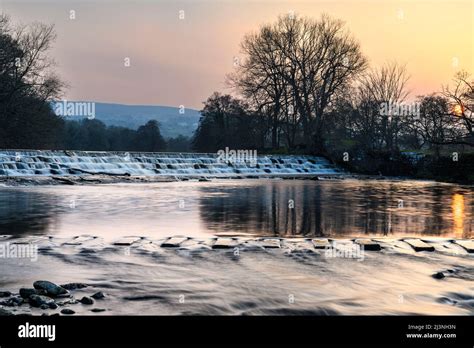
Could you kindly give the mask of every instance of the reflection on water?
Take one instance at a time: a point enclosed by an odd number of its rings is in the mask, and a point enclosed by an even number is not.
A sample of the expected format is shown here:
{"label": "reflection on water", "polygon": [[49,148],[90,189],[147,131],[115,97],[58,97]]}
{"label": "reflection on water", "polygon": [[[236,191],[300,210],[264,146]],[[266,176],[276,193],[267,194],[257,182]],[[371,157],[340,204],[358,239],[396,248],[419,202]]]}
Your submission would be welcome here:
{"label": "reflection on water", "polygon": [[456,238],[460,238],[464,237],[464,207],[465,205],[464,200],[464,196],[461,194],[454,194],[452,200],[452,211],[454,223],[454,234]]}
{"label": "reflection on water", "polygon": [[417,181],[359,181],[355,180],[333,181],[271,180],[223,180],[210,182],[183,182],[134,185],[113,185],[0,188],[0,234],[28,235],[37,234],[74,235],[88,233],[112,237],[123,235],[146,235],[155,237],[180,234],[192,236],[203,236],[222,231],[255,233],[263,235],[301,236],[411,235],[416,234],[449,236],[459,238],[468,238],[472,236],[472,217],[474,212],[473,187]]}
{"label": "reflection on water", "polygon": [[329,181],[319,182],[274,181],[263,185],[233,186],[219,187],[208,186],[203,188],[201,216],[210,230],[218,231],[222,230],[252,232],[282,236],[302,236],[368,235],[372,234],[385,235],[408,235],[413,234],[450,236],[458,238],[469,238],[472,232],[472,219],[474,205],[472,188],[451,185],[412,181],[398,182],[372,181]]}

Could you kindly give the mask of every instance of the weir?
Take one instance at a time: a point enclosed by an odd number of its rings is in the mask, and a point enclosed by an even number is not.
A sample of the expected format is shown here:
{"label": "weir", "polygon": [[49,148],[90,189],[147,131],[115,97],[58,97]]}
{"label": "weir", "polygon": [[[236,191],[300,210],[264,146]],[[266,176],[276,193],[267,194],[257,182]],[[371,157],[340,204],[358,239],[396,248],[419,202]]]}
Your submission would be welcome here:
{"label": "weir", "polygon": [[344,174],[342,170],[333,165],[324,157],[297,155],[262,155],[250,160],[229,160],[212,153],[157,153],[135,152],[102,152],[80,151],[18,150],[0,150],[0,176],[11,176],[90,175],[101,174],[112,175],[149,176],[165,175],[170,176],[198,176],[221,177],[248,176],[301,176],[324,175],[337,175]]}

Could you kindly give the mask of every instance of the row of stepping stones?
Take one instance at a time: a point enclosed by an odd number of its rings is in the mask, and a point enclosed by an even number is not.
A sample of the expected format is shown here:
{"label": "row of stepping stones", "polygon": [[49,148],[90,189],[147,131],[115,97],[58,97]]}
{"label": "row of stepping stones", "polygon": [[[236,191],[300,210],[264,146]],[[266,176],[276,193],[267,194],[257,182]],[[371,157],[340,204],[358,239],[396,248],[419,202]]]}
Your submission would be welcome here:
{"label": "row of stepping stones", "polygon": [[[404,238],[400,239],[384,238],[358,238],[350,240],[345,239],[317,238],[274,238],[226,237],[220,237],[203,240],[195,239],[183,236],[174,236],[168,238],[161,242],[160,246],[163,248],[180,248],[185,246],[189,242],[207,245],[213,249],[231,249],[253,243],[265,249],[282,248],[297,243],[303,243],[308,244],[315,249],[321,249],[336,248],[339,246],[346,247],[351,244],[355,244],[368,251],[377,251],[385,249],[411,250],[415,252],[420,252],[424,251],[431,252],[435,251],[452,253],[461,255],[474,253],[474,240],[470,239],[424,238]],[[114,245],[121,246],[131,246],[145,239],[142,237],[135,237],[131,236],[122,238],[114,242]]]}
{"label": "row of stepping stones", "polygon": [[[257,247],[267,249],[285,248],[296,249],[324,249],[349,247],[354,244],[362,247],[367,251],[377,251],[385,249],[403,252],[419,252],[426,251],[431,252],[435,251],[449,253],[457,255],[465,255],[474,253],[474,239],[455,239],[431,237],[422,238],[367,238],[345,239],[319,238],[293,238],[257,237],[250,235],[239,236],[223,234],[215,238],[200,239],[183,236],[174,236],[158,241],[152,241],[144,237],[136,236],[123,237],[113,243],[117,246],[135,246],[140,245],[158,248],[188,248],[192,245],[207,249],[230,249],[238,247]],[[58,246],[80,246],[101,247],[105,246],[101,237],[87,235],[83,235],[70,238],[58,238],[53,236],[41,237],[37,240],[25,239],[12,239],[12,244],[22,244],[37,243],[42,246],[49,243]],[[10,239],[11,236],[0,236],[0,240]]]}

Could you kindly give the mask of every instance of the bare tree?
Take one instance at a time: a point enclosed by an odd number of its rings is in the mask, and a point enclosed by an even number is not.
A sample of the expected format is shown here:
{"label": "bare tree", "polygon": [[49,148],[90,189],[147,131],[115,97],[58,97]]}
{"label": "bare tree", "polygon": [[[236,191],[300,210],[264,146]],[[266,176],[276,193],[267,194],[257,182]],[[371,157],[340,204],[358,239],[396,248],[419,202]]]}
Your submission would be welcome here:
{"label": "bare tree", "polygon": [[46,101],[60,96],[65,85],[54,72],[55,61],[47,55],[56,37],[53,26],[40,23],[36,23],[26,26],[22,25],[13,28],[10,24],[9,18],[5,15],[0,15],[0,40],[2,41],[0,59],[0,72],[3,81],[7,82],[8,86],[1,96],[3,102],[10,104],[18,97],[30,96],[34,96]]}
{"label": "bare tree", "polygon": [[323,133],[325,112],[333,96],[346,87],[354,77],[366,68],[366,60],[362,54],[359,45],[344,28],[344,23],[324,15],[318,20],[303,17],[286,15],[279,17],[275,23],[262,26],[258,33],[249,35],[243,41],[242,48],[246,57],[231,80],[244,96],[253,98],[257,106],[271,105],[273,111],[272,117],[273,121],[290,116],[301,122],[304,135],[304,142],[308,149],[319,151],[323,149]]}
{"label": "bare tree", "polygon": [[395,63],[388,63],[380,68],[371,70],[363,76],[357,89],[358,102],[358,106],[361,122],[360,127],[366,134],[374,144],[378,144],[379,148],[385,147],[389,151],[396,151],[398,146],[398,139],[403,127],[408,121],[408,115],[403,115],[394,114],[390,111],[385,114],[380,113],[381,107],[384,106],[389,110],[391,105],[399,105],[404,103],[409,93],[407,89],[407,83],[409,79],[405,66],[399,65]]}
{"label": "bare tree", "polygon": [[25,147],[50,148],[58,145],[61,140],[60,128],[62,127],[62,120],[53,113],[49,102],[60,96],[65,85],[54,72],[55,61],[47,54],[56,36],[52,26],[39,23],[34,23],[29,25],[13,26],[8,16],[1,14],[0,19],[0,147]]}
{"label": "bare tree", "polygon": [[447,139],[445,143],[456,144],[460,144],[474,146],[474,81],[466,71],[460,71],[455,75],[454,82],[454,87],[444,86],[441,94],[447,98],[449,106],[449,110],[448,114],[451,118],[454,124],[455,124],[463,130],[461,135],[456,139]]}

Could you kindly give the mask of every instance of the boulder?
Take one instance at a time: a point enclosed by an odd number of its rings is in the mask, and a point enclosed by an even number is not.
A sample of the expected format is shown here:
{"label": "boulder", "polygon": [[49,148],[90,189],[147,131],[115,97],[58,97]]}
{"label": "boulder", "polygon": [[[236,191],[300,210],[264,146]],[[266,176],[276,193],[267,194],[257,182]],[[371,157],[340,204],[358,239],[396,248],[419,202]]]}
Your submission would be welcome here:
{"label": "boulder", "polygon": [[75,314],[75,311],[72,310],[68,308],[65,308],[61,310],[62,315],[63,314],[70,315]]}
{"label": "boulder", "polygon": [[13,294],[9,291],[0,291],[0,298],[7,297],[9,297]]}
{"label": "boulder", "polygon": [[46,296],[33,294],[33,295],[30,296],[29,301],[30,305],[34,307],[40,307],[43,305],[47,305],[49,309],[49,305],[52,303],[54,303],[54,300],[49,297]]}
{"label": "boulder", "polygon": [[69,295],[69,293],[66,289],[51,282],[47,281],[39,280],[41,281],[35,281],[33,285],[35,289],[45,291],[46,295],[52,296],[54,297],[66,295]]}
{"label": "boulder", "polygon": [[90,297],[85,296],[79,301],[83,304],[88,305],[92,305],[94,302],[94,300]]}
{"label": "boulder", "polygon": [[25,299],[29,298],[31,295],[36,294],[37,294],[37,291],[35,289],[31,288],[21,288],[19,291],[20,296]]}
{"label": "boulder", "polygon": [[104,293],[100,291],[96,293],[91,296],[93,298],[97,300],[100,299],[102,299],[106,296],[103,294]]}

